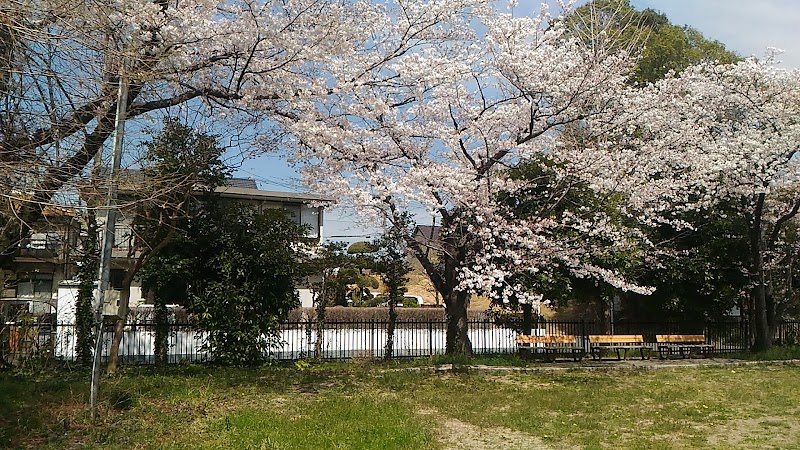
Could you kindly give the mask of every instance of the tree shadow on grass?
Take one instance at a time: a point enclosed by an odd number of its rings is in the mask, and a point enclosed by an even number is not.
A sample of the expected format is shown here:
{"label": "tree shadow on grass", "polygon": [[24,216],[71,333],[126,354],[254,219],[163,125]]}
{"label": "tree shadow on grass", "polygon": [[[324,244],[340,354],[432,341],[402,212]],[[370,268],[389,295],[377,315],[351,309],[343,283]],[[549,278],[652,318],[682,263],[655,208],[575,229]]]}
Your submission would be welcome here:
{"label": "tree shadow on grass", "polygon": [[4,370],[0,375],[0,448],[40,448],[46,445],[57,446],[69,431],[72,423],[80,416],[85,415],[85,398],[88,394],[88,378],[82,374],[64,371],[56,371],[49,373],[32,373],[22,374]]}
{"label": "tree shadow on grass", "polygon": [[260,392],[269,394],[297,392],[318,392],[325,389],[346,390],[356,388],[362,372],[347,369],[343,364],[334,367],[314,366],[299,369],[291,363],[260,367],[227,367],[203,365],[172,366],[163,368],[145,367],[129,367],[112,378],[121,387],[135,387],[142,396],[151,393],[180,395],[184,392],[188,394],[196,393],[196,388],[201,387],[206,391],[217,391],[221,392],[243,388],[254,388]]}
{"label": "tree shadow on grass", "polygon": [[148,430],[146,417],[154,413],[159,420],[178,423],[192,420],[221,408],[235,408],[244,402],[270,397],[312,394],[329,391],[350,392],[357,390],[365,371],[344,365],[330,366],[322,365],[298,366],[288,364],[247,368],[192,365],[158,368],[150,366],[126,367],[113,375],[104,377],[101,384],[99,420],[94,423],[90,420],[88,408],[89,374],[87,368],[78,371],[52,367],[39,373],[0,371],[0,448],[62,448],[87,444],[103,445],[124,444],[106,430],[115,428],[158,435],[160,429],[156,426]]}

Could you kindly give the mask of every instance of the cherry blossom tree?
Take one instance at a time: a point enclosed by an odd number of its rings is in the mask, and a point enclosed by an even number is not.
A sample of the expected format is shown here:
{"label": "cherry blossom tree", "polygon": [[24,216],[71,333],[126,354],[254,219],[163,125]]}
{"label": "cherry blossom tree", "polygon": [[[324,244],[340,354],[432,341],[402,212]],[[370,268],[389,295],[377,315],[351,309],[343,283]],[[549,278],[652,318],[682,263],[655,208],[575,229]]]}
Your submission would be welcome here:
{"label": "cherry blossom tree", "polygon": [[636,139],[631,148],[639,148],[628,155],[637,158],[637,167],[651,179],[647,189],[636,188],[643,193],[650,208],[665,208],[667,199],[678,209],[697,209],[722,202],[733,207],[747,223],[749,242],[749,273],[755,336],[753,348],[760,351],[771,346],[771,327],[775,321],[768,278],[770,271],[780,260],[779,250],[784,231],[800,210],[800,190],[797,152],[800,147],[800,71],[779,69],[776,65],[776,53],[770,52],[764,60],[749,59],[733,65],[698,65],[681,75],[659,82],[633,102],[640,106]]}
{"label": "cherry blossom tree", "polygon": [[[578,276],[600,278],[620,288],[645,292],[649,289],[630,284],[614,272],[591,263],[587,255],[600,248],[607,252],[629,248],[639,237],[609,217],[605,211],[593,208],[566,210],[558,208],[570,186],[597,159],[611,158],[616,149],[598,145],[591,156],[581,149],[579,164],[571,163],[577,141],[562,139],[568,126],[589,134],[603,135],[619,128],[620,109],[630,88],[626,85],[633,59],[624,53],[606,51],[606,38],[600,29],[591,39],[568,36],[565,24],[545,7],[535,16],[521,17],[503,13],[489,3],[445,0],[372,5],[376,19],[364,25],[361,50],[340,56],[332,55],[317,84],[294,100],[282,123],[291,131],[290,152],[309,183],[349,202],[363,214],[375,220],[390,220],[400,212],[423,208],[440,224],[438,239],[412,234],[405,239],[444,300],[448,320],[447,353],[472,354],[467,324],[467,309],[471,294],[486,294],[500,300],[536,301],[509,276],[523,271],[536,272],[546,265],[560,264]],[[544,157],[571,162],[560,166],[557,189],[540,180],[513,180],[508,169],[523,161]],[[524,216],[514,213],[514,205],[501,202],[497,196],[541,189],[540,209]],[[612,172],[594,186],[604,193],[620,192],[614,185],[621,172]],[[578,239],[589,234],[594,239]]]}
{"label": "cherry blossom tree", "polygon": [[[6,265],[43,210],[65,192],[76,192],[73,182],[89,172],[89,163],[102,166],[103,150],[114,128],[119,85],[128,84],[125,115],[128,122],[150,123],[159,115],[193,115],[209,121],[225,118],[231,130],[260,131],[260,144],[268,146],[286,142],[287,130],[298,145],[298,158],[314,150],[308,162],[324,161],[327,173],[352,173],[353,185],[341,178],[329,183],[333,191],[345,189],[369,205],[373,196],[388,198],[383,204],[402,209],[412,201],[421,202],[441,216],[447,232],[444,239],[445,269],[439,276],[429,260],[428,270],[452,306],[452,334],[466,343],[465,310],[468,292],[479,290],[462,285],[468,265],[478,262],[473,232],[466,232],[470,220],[485,221],[494,215],[485,195],[493,192],[493,176],[506,162],[523,156],[513,147],[544,138],[549,130],[583,117],[578,109],[594,114],[596,93],[611,95],[598,85],[617,81],[606,76],[607,69],[624,62],[564,38],[558,26],[547,32],[549,14],[526,20],[497,15],[487,0],[432,0],[383,4],[367,1],[291,0],[284,1],[132,0],[70,4],[54,0],[10,1],[0,7],[0,81],[3,107],[0,111],[0,180],[5,197],[0,248]],[[328,156],[340,146],[342,152],[375,152],[367,158]],[[527,120],[517,119],[507,127],[497,119],[518,111],[527,112]],[[380,172],[360,171],[361,161],[387,169],[386,176],[369,177]],[[537,80],[525,72],[535,65],[546,78]],[[568,82],[550,93],[556,79]],[[487,133],[488,146],[482,150],[481,133]],[[403,186],[390,177],[403,173]],[[429,177],[431,170],[442,170],[438,179]]]}

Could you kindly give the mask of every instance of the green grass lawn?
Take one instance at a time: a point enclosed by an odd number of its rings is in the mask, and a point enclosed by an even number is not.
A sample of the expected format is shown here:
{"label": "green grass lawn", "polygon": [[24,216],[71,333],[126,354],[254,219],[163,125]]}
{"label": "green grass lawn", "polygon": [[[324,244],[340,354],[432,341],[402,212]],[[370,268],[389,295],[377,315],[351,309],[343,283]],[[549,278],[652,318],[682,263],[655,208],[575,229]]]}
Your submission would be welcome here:
{"label": "green grass lawn", "polygon": [[207,449],[395,449],[455,448],[584,449],[800,449],[800,367],[792,365],[762,365],[737,368],[685,368],[681,369],[593,371],[581,369],[555,373],[511,373],[463,370],[444,373],[402,370],[415,364],[314,364],[298,369],[295,365],[246,369],[184,366],[165,369],[131,368],[104,380],[99,421],[92,425],[86,405],[88,378],[85,372],[63,370],[43,375],[0,373],[0,448]]}

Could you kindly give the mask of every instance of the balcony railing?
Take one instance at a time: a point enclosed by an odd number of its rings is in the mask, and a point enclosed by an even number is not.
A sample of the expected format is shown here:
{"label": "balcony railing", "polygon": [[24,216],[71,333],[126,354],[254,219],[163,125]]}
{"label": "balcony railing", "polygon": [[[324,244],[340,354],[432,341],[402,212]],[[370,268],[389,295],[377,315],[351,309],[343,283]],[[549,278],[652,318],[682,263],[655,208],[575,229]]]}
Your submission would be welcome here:
{"label": "balcony railing", "polygon": [[59,256],[62,245],[62,236],[56,233],[33,233],[31,237],[20,242],[20,256],[26,257],[43,258],[55,258]]}

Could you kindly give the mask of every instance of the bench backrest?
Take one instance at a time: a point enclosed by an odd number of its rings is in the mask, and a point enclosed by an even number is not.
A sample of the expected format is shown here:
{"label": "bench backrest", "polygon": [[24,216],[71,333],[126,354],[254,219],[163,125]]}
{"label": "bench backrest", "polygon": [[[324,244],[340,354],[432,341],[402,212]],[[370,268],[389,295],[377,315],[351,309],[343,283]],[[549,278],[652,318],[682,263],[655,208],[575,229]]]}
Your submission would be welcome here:
{"label": "bench backrest", "polygon": [[516,344],[575,344],[578,338],[574,335],[547,335],[543,336],[525,335],[516,335]]}
{"label": "bench backrest", "polygon": [[593,344],[644,344],[644,339],[642,335],[589,335],[589,341]]}
{"label": "bench backrest", "polygon": [[704,335],[656,335],[656,343],[704,343],[705,339]]}

